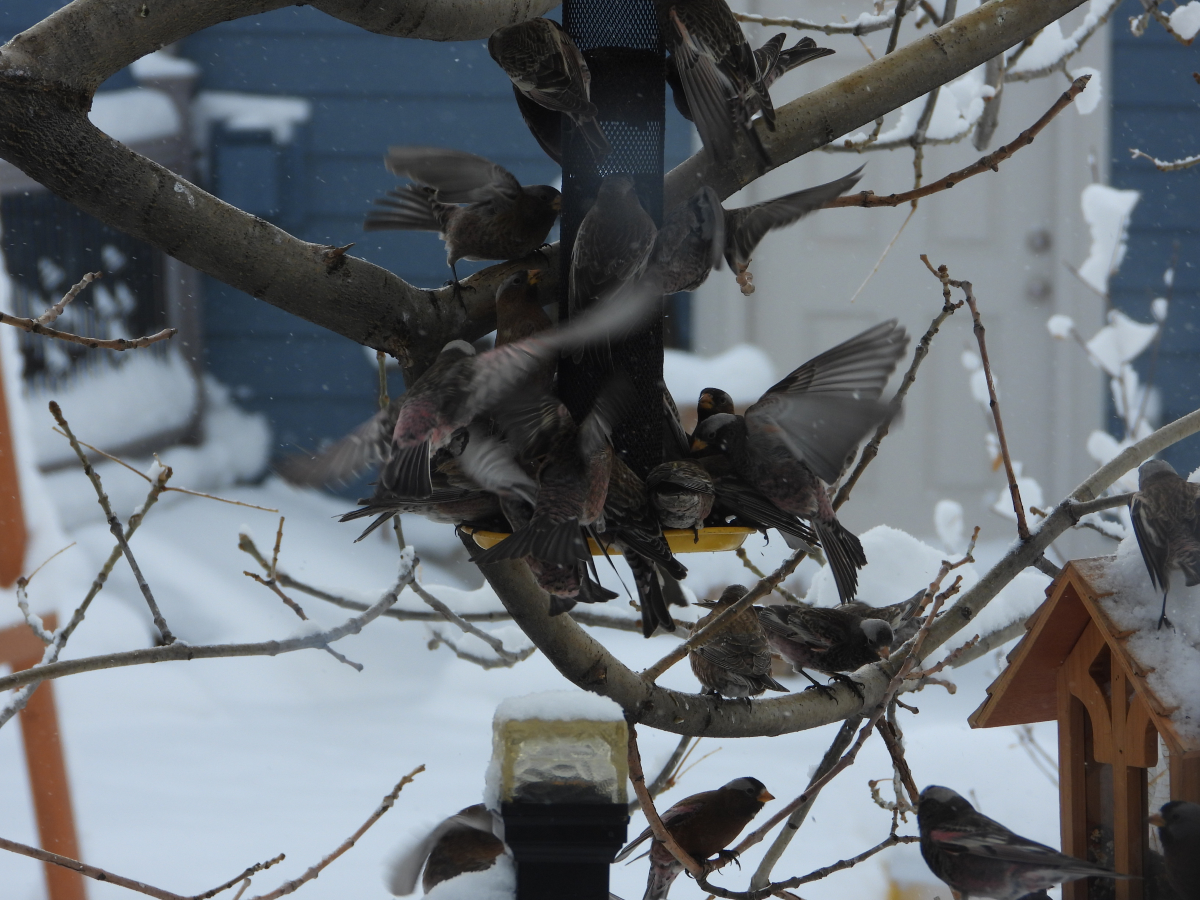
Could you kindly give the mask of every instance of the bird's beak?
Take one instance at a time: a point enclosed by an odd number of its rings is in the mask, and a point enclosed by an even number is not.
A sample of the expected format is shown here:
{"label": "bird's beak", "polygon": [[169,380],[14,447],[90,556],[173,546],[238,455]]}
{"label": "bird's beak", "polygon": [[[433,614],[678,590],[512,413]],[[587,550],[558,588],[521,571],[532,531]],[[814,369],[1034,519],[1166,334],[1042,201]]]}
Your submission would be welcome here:
{"label": "bird's beak", "polygon": [[554,198],[551,205],[553,210],[557,212],[561,211],[562,205],[562,199],[560,194],[559,196]]}
{"label": "bird's beak", "polygon": [[760,802],[764,803],[776,798],[765,789],[758,795],[757,800]]}
{"label": "bird's beak", "polygon": [[1159,813],[1154,813],[1149,816],[1148,820],[1149,824],[1158,827],[1165,827],[1165,821]]}
{"label": "bird's beak", "polygon": [[877,649],[877,651],[879,658],[885,660],[890,657],[890,647],[884,646]]}
{"label": "bird's beak", "polygon": [[693,438],[691,446],[691,450],[695,452],[706,449],[708,445],[704,440],[697,438]]}
{"label": "bird's beak", "polygon": [[527,280],[529,285],[537,285],[539,282],[541,270],[535,269],[527,270]]}
{"label": "bird's beak", "polygon": [[697,404],[700,409],[707,410],[711,409],[713,406],[713,400],[712,395],[706,392],[701,395]]}

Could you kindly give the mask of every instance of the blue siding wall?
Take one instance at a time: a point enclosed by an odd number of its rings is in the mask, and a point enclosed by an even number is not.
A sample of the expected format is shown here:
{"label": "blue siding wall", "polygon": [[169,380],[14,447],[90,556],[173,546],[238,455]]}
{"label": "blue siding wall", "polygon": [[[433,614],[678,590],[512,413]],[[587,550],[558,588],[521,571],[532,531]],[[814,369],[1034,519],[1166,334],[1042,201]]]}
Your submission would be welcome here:
{"label": "blue siding wall", "polygon": [[[386,267],[421,287],[441,285],[449,276],[441,243],[431,234],[362,232],[361,222],[372,200],[397,184],[381,163],[387,145],[410,143],[443,145],[482,154],[504,165],[525,183],[554,183],[560,172],[531,139],[515,107],[509,81],[488,56],[484,41],[437,43],[388,38],[369,33],[306,7],[293,7],[212,27],[181,42],[177,52],[201,65],[200,89],[304,97],[312,103],[312,117],[287,148],[275,148],[264,134],[216,130],[211,142],[210,176],[204,186],[231,202],[272,220],[304,240],[335,245],[355,244],[352,253]],[[361,347],[208,278],[205,302],[207,367],[246,408],[266,413],[272,424],[279,454],[341,436],[376,409],[377,377]],[[6,39],[64,4],[55,0],[3,0],[0,4],[0,34]],[[691,128],[668,103],[667,168],[690,155]],[[132,87],[133,79],[123,71],[104,87]],[[392,392],[402,390],[398,377],[392,377]],[[470,272],[475,266],[463,263],[459,272]]]}
{"label": "blue siding wall", "polygon": [[[1169,421],[1200,407],[1200,167],[1172,173],[1160,172],[1145,159],[1131,159],[1129,149],[1135,147],[1164,160],[1200,154],[1200,86],[1191,76],[1200,66],[1196,47],[1184,47],[1152,22],[1141,39],[1131,35],[1127,22],[1143,10],[1139,0],[1128,0],[1113,17],[1112,185],[1143,192],[1131,219],[1128,253],[1118,276],[1110,283],[1113,303],[1140,321],[1150,321],[1149,305],[1154,298],[1168,295],[1162,278],[1174,253],[1178,253],[1172,304],[1153,379],[1163,398],[1162,422]],[[1194,437],[1169,449],[1165,455],[1182,473],[1200,466],[1200,438]]]}

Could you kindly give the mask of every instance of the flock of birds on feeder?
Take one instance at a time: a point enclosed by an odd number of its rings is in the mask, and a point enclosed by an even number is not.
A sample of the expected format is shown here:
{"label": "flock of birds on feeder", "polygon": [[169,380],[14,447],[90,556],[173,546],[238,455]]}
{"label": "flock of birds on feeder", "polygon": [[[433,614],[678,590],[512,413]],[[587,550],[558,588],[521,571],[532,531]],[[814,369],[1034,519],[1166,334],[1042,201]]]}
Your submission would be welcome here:
{"label": "flock of birds on feeder", "polygon": [[[291,460],[284,474],[301,483],[347,481],[372,465],[380,468],[374,494],[343,520],[375,517],[363,536],[398,513],[416,513],[444,522],[512,533],[474,558],[481,564],[522,558],[548,596],[550,616],[618,596],[600,585],[587,538],[623,553],[634,575],[645,635],[675,628],[662,587],[688,573],[672,553],[662,531],[731,523],[780,532],[791,546],[822,549],[842,600],[841,607],[778,606],[746,608],[708,643],[690,652],[692,670],[707,692],[748,700],[768,690],[788,690],[770,675],[772,651],[812,681],[811,669],[857,685],[844,675],[887,654],[915,632],[922,594],[885,608],[855,602],[858,570],[867,563],[859,540],[838,522],[828,494],[864,438],[898,411],[881,394],[909,340],[895,320],[877,325],[801,365],[739,415],[727,392],[708,387],[697,401],[697,426],[689,436],[664,385],[663,463],[640,479],[614,450],[611,432],[628,412],[630,385],[615,373],[579,423],[554,395],[556,360],[606,345],[646,323],[664,294],[696,289],[724,259],[747,294],[753,291],[749,257],[767,232],[793,223],[856,185],[861,169],[830,183],[745,208],[726,210],[715,191],[705,186],[669,213],[660,229],[640,204],[630,175],[608,174],[580,225],[568,265],[570,322],[557,329],[543,310],[557,299],[539,294],[540,270],[517,270],[498,289],[496,347],[481,353],[464,341],[451,341],[402,397],[319,456]],[[364,227],[439,232],[456,288],[458,260],[519,260],[541,249],[562,207],[559,191],[547,185],[525,186],[501,166],[473,154],[437,147],[392,147],[385,160],[390,171],[410,181],[377,202]],[[807,38],[784,50],[782,33],[753,51],[724,0],[655,0],[659,26],[671,55],[665,74],[680,113],[695,123],[707,152],[722,163],[746,148],[770,162],[753,120],[775,130],[769,85],[798,65],[833,53]],[[1016,835],[948,788],[931,786],[922,791],[918,812],[922,853],[931,870],[963,897],[1034,900],[1055,884],[1083,877],[1125,877]],[[522,116],[545,153],[561,164],[563,118],[568,118],[598,163],[612,151],[591,95],[588,63],[565,30],[552,20],[536,18],[495,31],[488,51],[509,76]],[[1189,585],[1200,583],[1200,486],[1188,485],[1164,462],[1143,465],[1132,520],[1151,580],[1165,592],[1170,569],[1182,569]],[[412,892],[423,866],[425,891],[454,875],[488,868],[504,850],[483,807],[471,807],[450,818],[394,867],[389,885],[397,895]],[[744,777],[674,804],[661,818],[681,847],[701,862],[719,856],[772,796],[758,779]],[[1183,900],[1200,899],[1200,805],[1174,801],[1150,820],[1160,828],[1169,880]],[[617,859],[650,840],[647,900],[663,899],[682,867],[647,828]],[[729,585],[700,626],[745,596],[745,586]]]}

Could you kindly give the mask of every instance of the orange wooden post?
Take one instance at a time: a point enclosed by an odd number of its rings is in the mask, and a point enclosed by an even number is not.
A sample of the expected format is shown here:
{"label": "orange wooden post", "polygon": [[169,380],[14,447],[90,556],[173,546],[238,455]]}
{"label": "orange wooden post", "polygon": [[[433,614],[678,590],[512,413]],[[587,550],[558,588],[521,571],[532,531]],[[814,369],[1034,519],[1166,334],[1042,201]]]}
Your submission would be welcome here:
{"label": "orange wooden post", "polygon": [[[21,730],[41,848],[74,859],[80,859],[65,763],[63,755],[51,681],[44,681],[34,692],[20,715]],[[27,625],[23,624],[0,630],[0,664],[9,664],[14,671],[29,668],[41,660],[44,647]],[[49,863],[44,863],[49,900],[86,900],[84,878],[77,872]],[[44,617],[47,630],[56,629],[56,618],[51,615]]]}
{"label": "orange wooden post", "polygon": [[27,532],[22,509],[12,430],[8,414],[3,375],[3,362],[0,358],[0,587],[10,587],[22,573],[27,539]]}

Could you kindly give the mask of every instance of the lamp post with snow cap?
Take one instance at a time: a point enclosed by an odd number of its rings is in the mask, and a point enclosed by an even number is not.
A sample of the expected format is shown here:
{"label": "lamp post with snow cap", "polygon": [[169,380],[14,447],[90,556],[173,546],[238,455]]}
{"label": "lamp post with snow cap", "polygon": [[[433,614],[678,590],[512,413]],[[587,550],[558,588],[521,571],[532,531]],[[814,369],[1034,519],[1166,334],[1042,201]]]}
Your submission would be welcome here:
{"label": "lamp post with snow cap", "polygon": [[555,691],[512,698],[499,705],[493,722],[493,754],[487,777],[487,805],[500,813],[504,839],[516,862],[517,900],[608,900],[609,866],[626,839],[628,820],[627,799],[627,728],[621,708],[611,700],[581,691]]}

